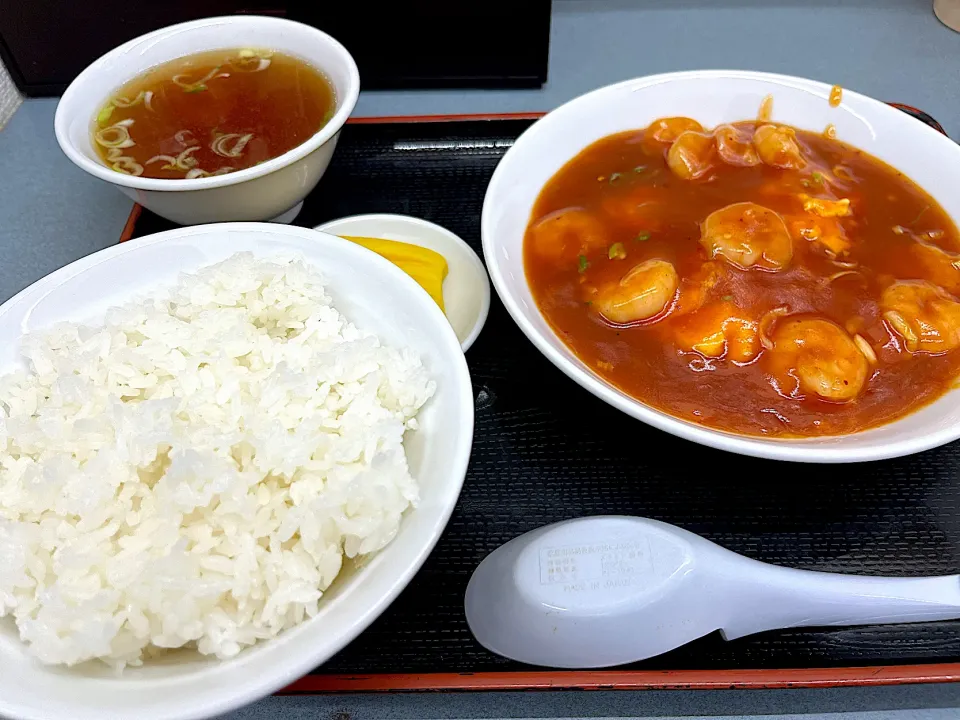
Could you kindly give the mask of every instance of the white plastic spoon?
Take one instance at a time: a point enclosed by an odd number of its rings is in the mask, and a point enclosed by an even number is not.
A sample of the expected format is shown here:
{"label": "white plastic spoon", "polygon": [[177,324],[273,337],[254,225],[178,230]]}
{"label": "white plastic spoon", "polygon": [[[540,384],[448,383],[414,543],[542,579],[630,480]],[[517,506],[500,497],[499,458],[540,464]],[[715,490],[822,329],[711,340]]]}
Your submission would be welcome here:
{"label": "white plastic spoon", "polygon": [[771,629],[806,626],[839,626],[930,621],[960,618],[960,576],[917,578],[864,577],[781,568],[745,558],[688,531],[650,519],[619,516],[599,516],[566,521],[531,531],[501,546],[481,562],[468,584],[465,600],[467,621],[478,642],[493,652],[524,663],[561,668],[596,668],[623,664],[659,655],[719,629],[727,641]]}

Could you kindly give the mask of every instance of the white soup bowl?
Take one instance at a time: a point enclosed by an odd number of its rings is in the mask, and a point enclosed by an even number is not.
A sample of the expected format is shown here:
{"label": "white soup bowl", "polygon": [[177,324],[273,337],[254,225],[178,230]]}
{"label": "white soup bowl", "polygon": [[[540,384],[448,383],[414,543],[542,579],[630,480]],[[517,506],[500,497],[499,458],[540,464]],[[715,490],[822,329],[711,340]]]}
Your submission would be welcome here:
{"label": "white soup bowl", "polygon": [[[317,29],[294,21],[269,17],[244,15],[197,20],[168,27],[138,37],[110,51],[81,72],[66,90],[57,107],[54,132],[63,151],[81,169],[112,184],[135,201],[159,215],[179,224],[272,219],[292,220],[305,196],[316,186],[330,162],[342,128],[357,102],[360,84],[358,71],[352,56],[337,40]],[[253,167],[224,175],[190,179],[157,179],[120,173],[103,164],[93,144],[95,117],[114,91],[149,69],[167,61],[204,51],[246,47],[263,47],[297,57],[322,71],[335,87],[336,111],[331,120],[308,140],[285,153]]]}

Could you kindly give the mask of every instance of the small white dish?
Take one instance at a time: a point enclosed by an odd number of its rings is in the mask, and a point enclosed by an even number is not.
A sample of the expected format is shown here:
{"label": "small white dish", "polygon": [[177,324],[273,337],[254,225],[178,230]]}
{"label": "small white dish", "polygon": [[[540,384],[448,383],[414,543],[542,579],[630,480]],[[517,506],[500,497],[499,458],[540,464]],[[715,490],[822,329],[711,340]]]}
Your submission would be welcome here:
{"label": "small white dish", "polygon": [[299,255],[321,272],[337,309],[358,326],[376,333],[386,344],[416,349],[437,383],[437,392],[418,415],[419,429],[404,438],[410,470],[420,483],[420,504],[404,516],[394,541],[359,567],[345,568],[323,598],[317,615],[273,639],[248,648],[230,660],[222,661],[185,651],[156,658],[116,676],[105,664],[89,663],[72,668],[45,666],[28,654],[10,618],[0,619],[0,716],[25,720],[188,720],[218,716],[284,687],[333,656],[379,616],[411,580],[437,542],[455,506],[464,479],[473,438],[474,404],[468,368],[455,334],[434,301],[402,270],[365,248],[310,229],[263,223],[231,223],[177,229],[132,240],[87,256],[43,278],[0,306],[0,373],[22,367],[20,348],[22,335],[64,321],[97,323],[108,309],[158,286],[173,286],[180,272],[192,272],[246,250],[264,258]]}
{"label": "small white dish", "polygon": [[[317,185],[332,157],[340,131],[357,102],[360,85],[358,69],[350,53],[334,38],[311,26],[279,18],[251,15],[238,15],[197,20],[163,28],[134,39],[105,54],[81,72],[62,95],[55,116],[55,135],[66,156],[84,171],[113,185],[136,202],[165,218],[182,225],[229,221],[272,220],[289,223],[299,210],[304,197]],[[338,105],[332,119],[308,140],[278,157],[249,168],[224,175],[186,180],[137,177],[116,172],[103,163],[93,146],[92,131],[96,114],[115,89],[154,66],[193,53],[246,46],[268,48],[298,57],[324,72],[334,87]]]}
{"label": "small white dish", "polygon": [[796,439],[769,439],[720,431],[680,419],[640,402],[600,377],[561,340],[542,315],[528,286],[523,259],[523,240],[534,203],[545,184],[565,164],[591,143],[611,134],[644,127],[660,116],[691,116],[707,127],[755,117],[764,97],[773,95],[773,120],[820,133],[829,123],[835,127],[838,139],[870,153],[901,171],[932,196],[956,222],[960,221],[960,196],[953,190],[960,185],[960,147],[939,132],[886,104],[844,88],[840,106],[830,106],[831,85],[801,78],[749,71],[702,70],[640,77],[596,90],[562,105],[529,128],[506,153],[494,172],[485,197],[481,223],[484,256],[491,281],[510,315],[533,344],[562,371],[588,391],[627,414],[661,430],[717,449],[770,459],[826,463],[857,462],[904,456],[960,439],[960,388],[951,390],[933,402],[889,424],[847,435]]}
{"label": "small white dish", "polygon": [[399,241],[431,249],[444,256],[448,265],[448,274],[443,284],[445,313],[461,343],[464,353],[470,348],[484,326],[489,310],[491,294],[489,280],[482,261],[464,240],[448,230],[431,222],[414,217],[392,214],[365,214],[338,219],[316,227],[318,231],[340,236],[346,235]]}

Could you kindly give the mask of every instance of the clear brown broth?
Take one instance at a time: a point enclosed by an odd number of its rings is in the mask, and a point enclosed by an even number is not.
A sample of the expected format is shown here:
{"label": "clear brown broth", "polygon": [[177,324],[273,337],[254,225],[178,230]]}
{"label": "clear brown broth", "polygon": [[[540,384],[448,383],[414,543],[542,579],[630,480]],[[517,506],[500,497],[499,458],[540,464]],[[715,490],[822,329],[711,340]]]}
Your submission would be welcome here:
{"label": "clear brown broth", "polygon": [[[195,54],[164,63],[131,80],[107,99],[94,123],[94,144],[105,164],[121,172],[163,179],[184,179],[190,174],[219,174],[244,169],[276,157],[302,144],[326,124],[336,109],[336,98],[332,85],[322,72],[300,59],[282,53],[245,49],[224,49]],[[97,137],[112,145],[124,135],[116,127],[123,127],[135,145],[119,148],[106,147]],[[117,105],[132,102],[128,108]],[[170,163],[180,157],[180,163]]]}

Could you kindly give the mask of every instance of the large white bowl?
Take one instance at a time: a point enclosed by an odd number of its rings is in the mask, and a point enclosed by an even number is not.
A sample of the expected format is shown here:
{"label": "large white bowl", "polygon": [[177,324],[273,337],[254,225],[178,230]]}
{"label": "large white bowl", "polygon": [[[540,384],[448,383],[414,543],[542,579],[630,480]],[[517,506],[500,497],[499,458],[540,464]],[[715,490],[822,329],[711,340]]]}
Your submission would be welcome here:
{"label": "large white bowl", "polygon": [[281,636],[248,649],[230,661],[219,661],[187,653],[126,670],[119,678],[97,663],[71,669],[42,666],[28,655],[9,618],[0,620],[0,716],[36,720],[141,720],[202,718],[220,714],[283,687],[328,659],[366,628],[392,601],[416,573],[441,534],[458,498],[471,448],[474,416],[471,385],[465,359],[453,329],[429,295],[396,266],[358,245],[312,230],[278,225],[237,223],[179,229],[137,239],[99,252],[74,263],[35,283],[0,307],[0,372],[9,372],[17,363],[21,334],[62,320],[99,321],[107,307],[127,300],[157,283],[172,284],[180,271],[192,271],[245,250],[266,258],[296,252],[324,274],[336,307],[359,326],[376,332],[385,343],[417,349],[438,384],[436,394],[418,415],[421,429],[408,435],[405,443],[411,470],[421,485],[421,503],[404,517],[396,539],[360,569],[342,574],[323,598],[318,615]]}
{"label": "large white bowl", "polygon": [[[360,85],[357,67],[350,53],[334,38],[313,27],[284,19],[247,15],[197,20],[167,27],[136,38],[105,54],[80,73],[63,94],[55,115],[55,133],[62,150],[81,169],[112,184],[141,205],[174,222],[186,224],[226,221],[269,220],[286,214],[285,221],[291,221],[296,212],[289,213],[315,187],[329,164],[342,127],[357,103]],[[116,172],[102,162],[93,146],[92,135],[95,117],[113,91],[153,66],[196,52],[242,47],[265,47],[299,57],[325,73],[334,86],[338,107],[332,119],[306,142],[277,157],[253,167],[220,176],[177,180],[136,177]]]}
{"label": "large white bowl", "polygon": [[524,272],[522,242],[534,202],[544,185],[568,161],[592,142],[610,134],[645,126],[660,116],[687,116],[709,126],[756,117],[762,98],[773,94],[773,120],[818,132],[833,123],[840,139],[877,156],[912,178],[939,202],[955,222],[960,218],[960,147],[921,122],[878,101],[844,89],[840,107],[829,106],[830,85],[799,78],[743,71],[695,71],[649,76],[602,88],[573,100],[541,119],[520,137],[498,165],[485,196],[482,218],[483,249],[491,281],[512,317],[541,352],[578,384],[623,412],[674,435],[723,450],[767,458],[813,462],[855,462],[900,456],[935,447],[960,437],[960,391],[953,390],[930,405],[891,424],[851,435],[799,440],[762,439],[714,430],[662,413],[626,395],[583,364],[549,326],[534,301]]}

